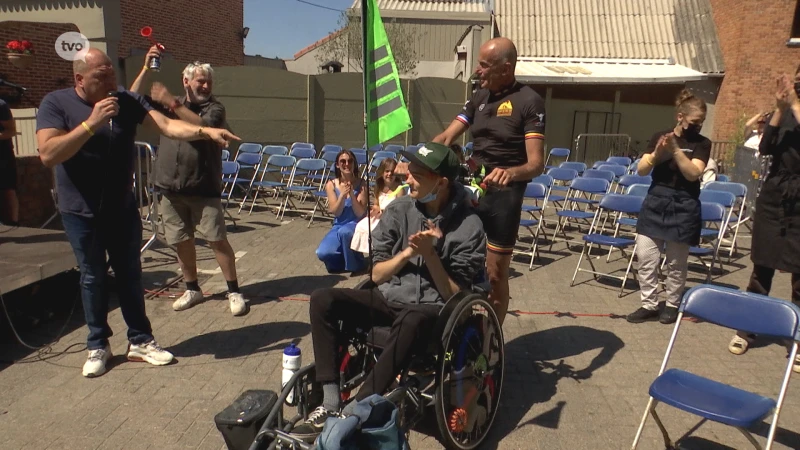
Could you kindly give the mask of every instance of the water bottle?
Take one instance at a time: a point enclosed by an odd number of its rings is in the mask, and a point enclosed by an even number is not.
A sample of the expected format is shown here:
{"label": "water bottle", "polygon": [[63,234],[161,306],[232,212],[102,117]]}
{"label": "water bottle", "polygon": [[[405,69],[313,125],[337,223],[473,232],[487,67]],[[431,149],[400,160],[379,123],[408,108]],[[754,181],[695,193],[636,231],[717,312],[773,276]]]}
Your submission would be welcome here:
{"label": "water bottle", "polygon": [[[292,377],[301,367],[301,350],[293,343],[284,349],[282,361],[282,390]],[[288,395],[285,402],[292,407],[294,404],[294,388]]]}

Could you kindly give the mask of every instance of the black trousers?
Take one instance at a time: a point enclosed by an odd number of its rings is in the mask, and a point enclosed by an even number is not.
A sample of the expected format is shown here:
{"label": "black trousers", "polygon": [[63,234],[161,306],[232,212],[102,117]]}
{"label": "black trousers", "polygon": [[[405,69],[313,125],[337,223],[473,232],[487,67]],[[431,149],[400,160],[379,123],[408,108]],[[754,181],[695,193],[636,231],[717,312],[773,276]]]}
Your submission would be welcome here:
{"label": "black trousers", "polygon": [[[755,264],[746,291],[764,295],[768,295],[771,290],[772,283],[775,272],[775,269]],[[793,273],[791,277],[791,283],[792,291],[791,298],[793,303],[800,306],[800,274]]]}
{"label": "black trousers", "polygon": [[358,327],[365,330],[375,326],[391,326],[391,335],[375,365],[372,373],[367,376],[355,400],[361,400],[373,394],[383,394],[403,369],[409,365],[415,350],[424,349],[435,323],[440,307],[432,305],[406,305],[388,302],[378,289],[363,290],[336,288],[314,290],[310,299],[310,316],[313,344],[316,363],[316,378],[319,383],[338,382],[339,372],[337,357],[337,348],[341,340],[339,333],[338,321],[344,321],[346,328]]}

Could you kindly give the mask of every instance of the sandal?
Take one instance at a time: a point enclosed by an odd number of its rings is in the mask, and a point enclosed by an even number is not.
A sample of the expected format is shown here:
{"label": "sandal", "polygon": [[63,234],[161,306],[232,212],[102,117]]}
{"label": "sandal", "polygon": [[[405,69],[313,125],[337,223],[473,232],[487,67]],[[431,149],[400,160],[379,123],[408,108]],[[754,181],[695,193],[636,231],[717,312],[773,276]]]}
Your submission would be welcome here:
{"label": "sandal", "polygon": [[737,333],[731,340],[728,348],[731,353],[735,355],[740,355],[744,354],[747,350],[751,340],[740,337]]}

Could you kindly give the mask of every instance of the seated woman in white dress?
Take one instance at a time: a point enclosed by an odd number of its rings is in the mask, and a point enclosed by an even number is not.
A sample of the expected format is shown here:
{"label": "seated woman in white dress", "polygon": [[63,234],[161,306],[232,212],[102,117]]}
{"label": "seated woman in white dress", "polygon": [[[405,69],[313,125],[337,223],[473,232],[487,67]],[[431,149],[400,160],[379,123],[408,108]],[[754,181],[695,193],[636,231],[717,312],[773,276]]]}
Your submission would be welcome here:
{"label": "seated woman in white dress", "polygon": [[363,218],[356,226],[354,234],[351,243],[351,249],[368,256],[370,250],[368,241],[370,230],[374,230],[380,219],[381,214],[388,204],[396,198],[405,195],[405,187],[394,174],[397,163],[394,159],[387,158],[380,163],[376,172],[376,179],[374,192],[375,196],[370,203],[372,203],[369,214],[369,223],[367,217]]}

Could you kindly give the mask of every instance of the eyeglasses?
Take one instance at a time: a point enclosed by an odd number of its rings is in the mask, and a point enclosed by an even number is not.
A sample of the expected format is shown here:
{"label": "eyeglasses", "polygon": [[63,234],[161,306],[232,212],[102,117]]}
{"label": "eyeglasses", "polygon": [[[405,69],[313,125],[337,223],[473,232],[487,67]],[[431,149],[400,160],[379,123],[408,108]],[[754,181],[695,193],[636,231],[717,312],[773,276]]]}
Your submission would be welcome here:
{"label": "eyeglasses", "polygon": [[344,165],[352,163],[354,161],[351,159],[342,159],[337,162],[341,165]]}

